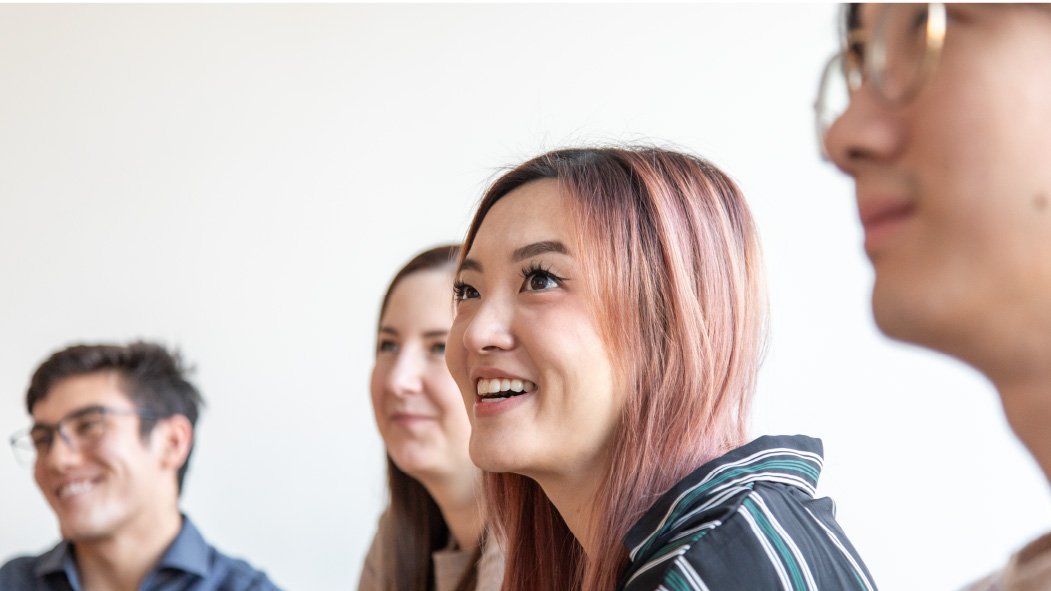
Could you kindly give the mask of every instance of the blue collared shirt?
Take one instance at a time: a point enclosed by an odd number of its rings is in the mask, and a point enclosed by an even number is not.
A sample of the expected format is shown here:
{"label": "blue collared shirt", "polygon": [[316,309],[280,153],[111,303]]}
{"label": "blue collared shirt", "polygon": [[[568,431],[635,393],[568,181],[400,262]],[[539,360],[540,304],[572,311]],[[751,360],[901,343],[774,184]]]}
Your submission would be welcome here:
{"label": "blue collared shirt", "polygon": [[[187,517],[183,515],[183,524],[180,532],[155,566],[147,575],[138,591],[280,591],[263,573],[244,561],[225,556],[209,545]],[[63,541],[41,556],[16,558],[0,568],[0,591],[82,591],[79,575],[72,546],[69,542]]]}

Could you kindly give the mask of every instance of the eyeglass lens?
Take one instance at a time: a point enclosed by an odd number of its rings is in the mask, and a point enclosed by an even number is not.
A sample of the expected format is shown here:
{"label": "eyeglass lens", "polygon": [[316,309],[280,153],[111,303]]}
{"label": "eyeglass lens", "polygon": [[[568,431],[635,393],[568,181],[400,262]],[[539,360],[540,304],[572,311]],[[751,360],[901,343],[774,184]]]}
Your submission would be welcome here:
{"label": "eyeglass lens", "polygon": [[929,4],[892,4],[886,6],[878,22],[869,56],[869,70],[880,93],[889,101],[894,102],[902,100],[912,93],[922,77],[928,56],[928,28]]}
{"label": "eyeglass lens", "polygon": [[28,466],[34,464],[38,455],[48,453],[55,442],[56,437],[60,437],[75,450],[86,449],[99,440],[106,431],[106,413],[100,409],[91,409],[86,412],[65,418],[55,426],[37,425],[27,433],[15,438],[12,442],[16,455],[21,463]]}
{"label": "eyeglass lens", "polygon": [[940,9],[944,15],[942,5],[918,4],[882,4],[870,35],[866,35],[864,31],[852,31],[849,36],[869,40],[852,42],[849,49],[833,57],[823,74],[815,107],[816,124],[821,148],[824,156],[827,131],[849,106],[851,94],[861,86],[863,77],[867,78],[875,91],[885,100],[893,104],[908,100],[921,86],[934,57],[944,33],[944,17],[931,18],[932,10]]}

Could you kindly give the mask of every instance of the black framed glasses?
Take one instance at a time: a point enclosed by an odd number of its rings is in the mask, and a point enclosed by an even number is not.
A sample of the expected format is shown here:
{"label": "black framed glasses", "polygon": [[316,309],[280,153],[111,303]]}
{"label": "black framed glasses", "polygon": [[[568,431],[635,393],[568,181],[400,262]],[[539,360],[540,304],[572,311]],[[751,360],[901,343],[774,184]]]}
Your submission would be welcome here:
{"label": "black framed glasses", "polygon": [[71,449],[80,451],[89,449],[100,442],[110,428],[110,417],[125,416],[133,416],[145,420],[156,420],[157,416],[152,413],[135,409],[100,406],[89,406],[71,412],[53,425],[38,423],[27,429],[11,436],[10,443],[19,462],[26,467],[34,465],[39,456],[49,453],[55,441],[56,433]]}
{"label": "black framed glasses", "polygon": [[[842,49],[830,58],[823,71],[814,107],[816,128],[822,157],[828,160],[827,137],[829,129],[847,109],[854,94],[867,82],[877,97],[892,108],[905,105],[917,95],[936,67],[943,47],[946,29],[946,12],[944,3],[925,4],[888,4],[880,6],[880,12],[871,28],[857,28],[845,32]],[[859,10],[857,6],[852,7],[844,6],[844,10]],[[849,22],[845,13],[840,22]]]}

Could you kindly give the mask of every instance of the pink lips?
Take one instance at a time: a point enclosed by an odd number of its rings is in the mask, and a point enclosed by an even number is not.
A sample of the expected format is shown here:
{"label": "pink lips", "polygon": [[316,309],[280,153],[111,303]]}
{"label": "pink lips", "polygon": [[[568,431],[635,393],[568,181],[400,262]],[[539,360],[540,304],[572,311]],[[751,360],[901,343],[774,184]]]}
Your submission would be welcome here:
{"label": "pink lips", "polygon": [[434,418],[430,416],[410,413],[395,413],[390,416],[391,422],[406,425],[411,425],[434,420]]}
{"label": "pink lips", "polygon": [[900,198],[859,198],[859,215],[865,231],[865,238],[864,247],[870,255],[892,234],[906,221],[914,215],[915,207],[911,202]]}

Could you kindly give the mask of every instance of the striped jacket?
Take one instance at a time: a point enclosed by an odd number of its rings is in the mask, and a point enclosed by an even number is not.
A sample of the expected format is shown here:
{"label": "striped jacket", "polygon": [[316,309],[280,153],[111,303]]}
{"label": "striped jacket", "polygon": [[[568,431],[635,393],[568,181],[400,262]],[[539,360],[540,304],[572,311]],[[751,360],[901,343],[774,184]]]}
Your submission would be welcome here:
{"label": "striped jacket", "polygon": [[703,465],[663,495],[630,530],[625,540],[630,559],[618,588],[623,591],[646,591],[725,590],[742,591],[851,590],[874,591],[876,587],[869,572],[834,518],[835,505],[830,498],[813,498],[822,463],[822,442],[805,436],[764,436]]}

